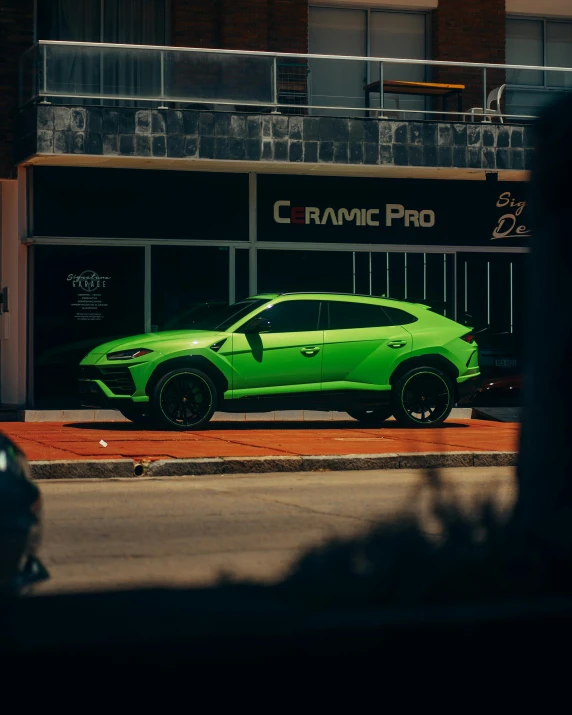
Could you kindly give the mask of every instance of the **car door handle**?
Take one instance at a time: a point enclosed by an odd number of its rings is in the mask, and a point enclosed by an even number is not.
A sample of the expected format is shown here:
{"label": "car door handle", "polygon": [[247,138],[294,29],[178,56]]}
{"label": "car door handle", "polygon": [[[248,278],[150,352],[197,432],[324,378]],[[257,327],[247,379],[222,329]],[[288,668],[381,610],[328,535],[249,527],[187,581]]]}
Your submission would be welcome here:
{"label": "car door handle", "polygon": [[320,347],[316,346],[312,347],[306,347],[302,348],[300,352],[305,356],[308,357],[312,357],[316,355],[317,355],[320,350]]}
{"label": "car door handle", "polygon": [[406,346],[406,341],[402,340],[396,340],[394,341],[390,341],[388,342],[388,346],[395,349],[401,348]]}

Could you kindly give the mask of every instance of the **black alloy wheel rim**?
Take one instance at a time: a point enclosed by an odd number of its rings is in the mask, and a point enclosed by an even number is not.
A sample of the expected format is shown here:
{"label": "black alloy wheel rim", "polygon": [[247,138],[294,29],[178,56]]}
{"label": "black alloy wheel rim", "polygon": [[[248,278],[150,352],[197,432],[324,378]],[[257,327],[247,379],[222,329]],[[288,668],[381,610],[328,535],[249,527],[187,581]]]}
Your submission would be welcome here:
{"label": "black alloy wheel rim", "polygon": [[402,390],[402,404],[405,411],[413,421],[425,424],[429,424],[439,421],[446,413],[449,406],[450,392],[447,383],[439,376],[433,373],[426,372],[416,374],[409,378]]}
{"label": "black alloy wheel rim", "polygon": [[212,393],[207,383],[200,377],[191,373],[182,373],[171,377],[163,387],[160,399],[161,408],[166,418],[175,425],[183,427],[190,427],[200,422],[208,413],[212,404]]}

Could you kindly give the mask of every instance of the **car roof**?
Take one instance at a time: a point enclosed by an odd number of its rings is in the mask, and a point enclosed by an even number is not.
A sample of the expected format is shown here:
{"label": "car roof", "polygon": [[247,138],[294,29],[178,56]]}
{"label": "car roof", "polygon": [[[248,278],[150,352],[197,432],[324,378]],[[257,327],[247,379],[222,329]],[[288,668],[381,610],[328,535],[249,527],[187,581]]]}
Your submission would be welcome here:
{"label": "car roof", "polygon": [[363,298],[371,300],[381,301],[385,304],[397,304],[405,306],[414,306],[427,309],[430,307],[424,304],[417,303],[379,296],[364,294],[360,294],[336,292],[286,292],[282,293],[272,293],[258,294],[250,298],[253,298],[273,300],[274,299],[288,296],[305,297],[312,299],[318,299],[343,298],[358,299]]}

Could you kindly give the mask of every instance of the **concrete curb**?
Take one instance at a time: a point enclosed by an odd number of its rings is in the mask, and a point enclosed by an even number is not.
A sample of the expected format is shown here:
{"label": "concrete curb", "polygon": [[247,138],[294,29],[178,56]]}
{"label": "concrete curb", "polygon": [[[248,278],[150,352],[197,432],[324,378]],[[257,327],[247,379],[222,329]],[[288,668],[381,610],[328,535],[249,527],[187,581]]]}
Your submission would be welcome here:
{"label": "concrete curb", "polygon": [[516,466],[518,453],[514,452],[453,452],[435,453],[427,452],[402,454],[319,455],[305,456],[231,457],[163,460],[152,462],[126,460],[102,460],[38,461],[30,463],[33,478],[40,480],[71,479],[111,479],[141,477],[162,477],[293,472],[398,469],[415,469],[465,467]]}
{"label": "concrete curb", "polygon": [[33,479],[80,479],[91,478],[98,479],[127,478],[136,476],[134,460],[126,459],[119,460],[98,460],[40,461],[30,462]]}

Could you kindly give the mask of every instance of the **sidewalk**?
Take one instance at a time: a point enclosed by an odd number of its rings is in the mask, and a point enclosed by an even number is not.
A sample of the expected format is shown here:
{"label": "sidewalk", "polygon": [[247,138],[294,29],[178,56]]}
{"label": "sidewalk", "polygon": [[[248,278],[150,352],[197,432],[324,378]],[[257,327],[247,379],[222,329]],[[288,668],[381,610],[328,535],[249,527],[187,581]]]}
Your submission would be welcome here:
{"label": "sidewalk", "polygon": [[[214,422],[206,430],[185,432],[165,431],[142,431],[130,422],[102,423],[34,423],[8,422],[0,424],[0,429],[21,447],[30,462],[108,462],[112,460],[131,460],[129,470],[132,477],[134,466],[141,465],[135,474],[148,473],[150,465],[178,460],[203,460],[211,460],[214,474],[230,459],[257,458],[264,464],[266,458],[284,458],[283,464],[301,465],[305,458],[312,458],[311,463],[321,460],[324,468],[332,468],[322,460],[330,456],[335,463],[350,456],[359,464],[360,458],[385,457],[399,457],[407,455],[432,455],[436,466],[453,465],[450,458],[465,455],[474,462],[474,456],[504,455],[504,463],[514,463],[520,429],[518,423],[503,423],[478,420],[450,419],[443,428],[420,430],[400,428],[392,421],[382,428],[365,428],[355,421],[337,422],[274,423],[270,422]],[[157,465],[150,473],[157,475]]]}

